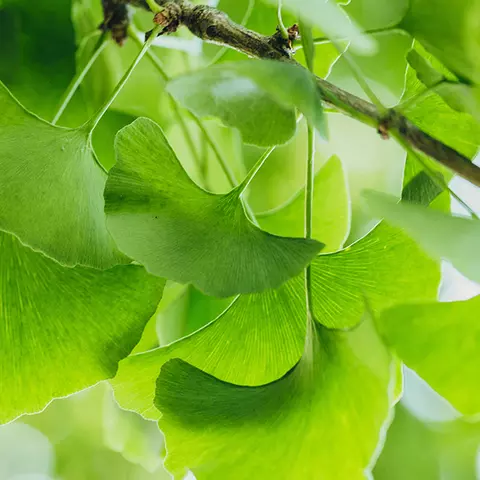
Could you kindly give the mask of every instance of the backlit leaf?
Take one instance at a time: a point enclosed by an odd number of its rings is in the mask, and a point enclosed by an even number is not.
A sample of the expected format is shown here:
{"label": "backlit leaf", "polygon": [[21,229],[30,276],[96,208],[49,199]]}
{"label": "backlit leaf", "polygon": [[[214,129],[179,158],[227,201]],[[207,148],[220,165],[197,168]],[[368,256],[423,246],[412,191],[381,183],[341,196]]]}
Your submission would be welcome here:
{"label": "backlit leaf", "polygon": [[428,209],[421,206],[404,203],[397,204],[395,198],[375,192],[365,192],[364,195],[371,210],[375,215],[383,217],[392,224],[403,229],[429,253],[434,257],[448,260],[461,272],[474,281],[480,282],[480,255],[477,248],[480,243],[480,221],[471,219],[451,216],[444,213]]}
{"label": "backlit leaf", "polygon": [[[273,381],[291,369],[302,353],[305,330],[305,317],[304,278],[301,274],[278,289],[258,294],[241,296],[220,316],[198,332],[167,346],[129,357],[120,363],[119,371],[113,382],[116,397],[123,408],[134,410],[148,418],[158,418],[158,414],[153,407],[154,385],[162,365],[170,359],[177,357],[224,381],[244,385],[258,385]],[[381,223],[367,236],[353,245],[336,253],[319,255],[312,264],[312,274],[314,311],[317,321],[326,326],[336,328],[350,328],[358,324],[365,310],[365,297],[368,298],[375,313],[394,305],[417,300],[435,300],[440,279],[440,266],[430,259],[402,232]]]}
{"label": "backlit leaf", "polygon": [[[316,175],[314,188],[313,229],[313,237],[322,241],[326,245],[323,251],[334,251],[340,249],[348,236],[350,220],[350,205],[345,176],[341,162],[338,157],[332,157],[321,169]],[[284,236],[303,236],[304,229],[303,212],[305,199],[304,188],[291,199],[284,204],[275,209],[255,215],[262,228],[271,233]]]}
{"label": "backlit leaf", "polygon": [[[166,437],[167,453],[166,466],[175,478],[181,479],[190,469],[198,479],[264,479],[273,476],[279,479],[339,478],[364,479],[387,419],[391,396],[392,361],[384,345],[380,342],[372,325],[368,321],[350,333],[329,331],[319,326],[312,327],[307,337],[305,353],[298,365],[277,382],[257,387],[243,387],[223,382],[178,359],[171,360],[163,367],[157,383],[155,404],[162,413],[159,425]],[[244,455],[249,451],[254,451],[254,455]]]}
{"label": "backlit leaf", "polygon": [[25,244],[68,266],[81,265],[99,268],[108,268],[120,263],[129,263],[128,259],[117,250],[105,224],[103,193],[106,175],[96,160],[90,144],[89,133],[86,128],[68,129],[54,126],[25,110],[0,82],[0,127],[2,131],[0,138],[0,229],[14,234]]}
{"label": "backlit leaf", "polygon": [[109,173],[105,194],[108,227],[121,250],[145,266],[152,273],[180,283],[192,283],[207,294],[226,297],[239,293],[249,293],[276,287],[301,271],[322,247],[320,243],[312,240],[276,237],[257,228],[246,218],[240,198],[241,190],[237,188],[225,195],[210,194],[193,183],[182,168],[159,127],[149,119],[139,119],[118,134],[116,143],[118,162]]}
{"label": "backlit leaf", "polygon": [[480,67],[478,63],[478,58],[480,51],[480,36],[478,26],[480,11],[480,0],[463,0],[459,2],[453,2],[449,0],[411,0],[408,11],[400,26],[406,30],[422,43],[425,48],[461,79],[469,83],[480,83]]}
{"label": "backlit leaf", "polygon": [[39,411],[52,399],[70,394],[115,375],[118,361],[128,355],[138,341],[145,325],[161,298],[164,280],[148,275],[141,266],[119,266],[103,272],[83,267],[67,268],[22,245],[14,236],[0,232],[0,343],[2,347],[0,366],[0,423],[6,422],[22,414]]}
{"label": "backlit leaf", "polygon": [[467,414],[476,414],[480,412],[480,399],[478,381],[480,377],[480,325],[478,321],[480,309],[480,295],[467,301],[444,303],[437,303],[402,306],[385,311],[379,320],[379,327],[394,351],[408,367],[414,370],[440,394],[452,403],[461,412]]}

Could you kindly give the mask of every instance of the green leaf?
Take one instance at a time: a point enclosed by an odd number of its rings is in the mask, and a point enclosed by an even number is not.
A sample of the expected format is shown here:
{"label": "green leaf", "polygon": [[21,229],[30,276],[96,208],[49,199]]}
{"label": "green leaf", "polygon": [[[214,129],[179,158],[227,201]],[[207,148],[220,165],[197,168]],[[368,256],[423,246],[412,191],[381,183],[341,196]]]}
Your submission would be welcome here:
{"label": "green leaf", "polygon": [[386,195],[371,191],[363,193],[367,203],[373,214],[384,218],[389,222],[398,227],[403,229],[431,255],[436,258],[442,258],[448,260],[464,275],[475,281],[480,282],[480,255],[477,248],[480,243],[480,221],[452,216],[420,206],[406,203],[397,204],[396,198]]}
{"label": "green leaf", "polygon": [[0,108],[2,112],[0,123],[2,134],[0,140],[0,191],[2,196],[0,204],[0,229],[16,235],[22,242],[35,250],[39,250],[63,264],[70,266],[81,265],[99,268],[108,268],[120,263],[129,263],[128,259],[117,250],[105,224],[103,193],[106,175],[97,162],[90,146],[89,133],[86,129],[67,129],[54,126],[25,110],[0,82]]}
{"label": "green leaf", "polygon": [[468,113],[480,121],[480,88],[474,87],[449,80],[441,73],[432,66],[428,60],[415,50],[411,50],[408,55],[409,64],[415,69],[418,78],[426,87],[431,88],[436,93],[454,110]]}
{"label": "green leaf", "polygon": [[[407,70],[406,86],[402,101],[407,102],[402,112],[416,125],[427,133],[434,137],[442,140],[442,142],[470,158],[474,157],[480,145],[480,123],[470,115],[462,112],[463,108],[458,109],[458,100],[449,106],[449,99],[455,98],[447,90],[444,95],[440,96],[443,92],[432,91],[424,94],[425,86],[418,78],[417,73],[410,65]],[[450,81],[457,81],[455,77],[434,57],[423,49],[419,43],[415,42],[415,51],[432,67]],[[475,88],[464,85],[468,91],[470,87],[474,93]],[[462,85],[457,85],[454,90],[461,89]],[[433,161],[432,168],[439,169]],[[431,122],[431,118],[435,118],[435,122]],[[470,107],[475,109],[475,103]],[[466,112],[472,109],[465,108]],[[455,129],[450,128],[455,124]]]}
{"label": "green leaf", "polygon": [[480,412],[480,398],[478,390],[478,380],[480,376],[480,365],[477,360],[480,356],[480,327],[477,314],[480,310],[480,295],[467,301],[446,303],[436,303],[402,306],[386,311],[379,320],[379,328],[396,353],[408,367],[414,370],[440,394],[450,401],[452,405],[464,414],[476,414]]}
{"label": "green leaf", "polygon": [[[263,135],[277,140],[272,144],[283,143],[290,139],[295,132],[292,108],[297,108],[315,127],[322,136],[327,137],[326,126],[321,99],[313,76],[302,67],[277,61],[265,60],[249,60],[239,62],[222,64],[175,79],[168,84],[167,89],[175,98],[188,108],[201,115],[211,114],[220,116],[225,122],[240,129],[245,141],[260,145],[271,145],[273,140],[265,141]],[[264,99],[254,101],[249,97],[250,93]],[[272,83],[272,78],[281,79]],[[280,113],[279,108],[283,108],[284,114]],[[258,101],[259,107],[254,109]],[[274,106],[277,101],[280,105]]]}
{"label": "green leaf", "polygon": [[424,47],[462,80],[468,83],[480,83],[480,67],[478,63],[478,58],[480,51],[480,36],[478,26],[478,20],[480,13],[480,0],[464,0],[460,2],[453,2],[449,0],[411,0],[409,10],[399,26],[406,30],[421,42]]}
{"label": "green leaf", "polygon": [[285,143],[293,137],[296,131],[295,111],[291,108],[285,107],[276,101],[248,77],[241,77],[232,70],[226,69],[222,66],[208,69],[176,78],[168,84],[168,91],[183,105],[200,117],[213,116],[220,118],[225,125],[236,128],[240,131],[244,142],[261,146],[269,146]]}
{"label": "green leaf", "polygon": [[75,38],[70,18],[72,1],[37,0],[33,9],[29,0],[16,0],[0,3],[0,65],[0,78],[23,104],[46,118],[52,117],[59,100],[74,73],[75,67]]}
{"label": "green leaf", "polygon": [[417,51],[417,50],[413,49],[408,52],[407,57],[408,62],[411,67],[415,70],[418,78],[425,86],[429,88],[445,80],[444,75],[434,68],[429,61],[425,58]]}
{"label": "green leaf", "polygon": [[152,121],[142,118],[119,132],[116,143],[118,162],[109,173],[105,194],[107,220],[108,226],[120,249],[145,266],[151,273],[182,283],[192,283],[207,294],[227,297],[239,293],[249,293],[275,287],[301,272],[323,245],[315,241],[298,238],[284,238],[271,235],[257,228],[246,218],[240,198],[241,186],[225,195],[216,195],[206,192],[193,183],[182,168],[166,140],[161,129]]}
{"label": "green leaf", "polygon": [[145,325],[161,298],[164,280],[146,274],[143,268],[136,266],[119,266],[103,272],[82,267],[66,268],[20,244],[14,236],[0,232],[0,342],[2,346],[2,355],[0,363],[0,423],[7,422],[20,415],[39,411],[54,398],[65,396],[115,375],[119,360],[127,356],[138,341]]}
{"label": "green leaf", "polygon": [[[334,155],[316,174],[314,187],[313,230],[313,237],[322,240],[325,245],[324,252],[331,252],[340,249],[348,236],[350,223],[350,204],[344,171],[340,159]],[[302,236],[304,231],[303,213],[305,198],[304,188],[291,199],[284,204],[275,209],[255,215],[262,228],[273,234],[285,236]]]}
{"label": "green leaf", "polygon": [[[194,334],[167,346],[129,357],[120,363],[118,374],[112,382],[117,400],[123,408],[136,411],[148,418],[158,418],[158,413],[153,407],[154,385],[162,365],[170,359],[178,357],[225,381],[243,385],[258,385],[273,381],[291,369],[302,353],[305,330],[304,322],[305,316],[304,277],[300,275],[277,289],[259,294],[239,296],[226,311],[205,327]],[[332,328],[350,328],[358,324],[364,312],[367,296],[375,314],[389,306],[415,300],[435,300],[440,277],[439,264],[429,259],[404,233],[381,223],[365,238],[340,252],[318,256],[312,264],[312,278],[315,319],[322,324]]]}
{"label": "green leaf", "polygon": [[[166,437],[167,455],[165,465],[175,478],[182,478],[190,469],[198,479],[266,479],[274,475],[277,479],[333,478],[364,479],[386,423],[391,402],[392,361],[385,346],[379,340],[370,322],[366,322],[350,333],[328,331],[320,326],[312,327],[308,332],[305,353],[298,365],[277,382],[257,387],[244,387],[223,382],[178,359],[171,360],[163,367],[157,383],[155,405],[163,413],[159,425]],[[255,451],[254,455],[245,455],[245,451]]]}

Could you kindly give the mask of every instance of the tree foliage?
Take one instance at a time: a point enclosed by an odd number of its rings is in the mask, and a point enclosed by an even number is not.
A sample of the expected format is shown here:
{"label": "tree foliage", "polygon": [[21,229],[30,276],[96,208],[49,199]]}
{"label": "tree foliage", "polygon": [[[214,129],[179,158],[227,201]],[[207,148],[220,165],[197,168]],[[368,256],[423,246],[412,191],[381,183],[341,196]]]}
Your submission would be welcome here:
{"label": "tree foliage", "polygon": [[[157,468],[165,452],[152,451],[149,429],[155,421],[166,439],[165,469],[180,480],[190,471],[199,479],[315,479],[408,478],[389,476],[395,443],[421,435],[428,451],[424,464],[413,465],[411,449],[399,447],[404,475],[428,478],[473,478],[473,444],[480,439],[473,419],[480,411],[477,382],[480,377],[480,297],[446,303],[438,290],[448,280],[441,268],[446,261],[473,282],[480,282],[478,205],[467,205],[461,217],[452,214],[451,198],[464,202],[448,185],[455,174],[480,187],[480,169],[473,163],[480,141],[480,0],[369,0],[333,1],[221,0],[213,7],[186,0],[37,0],[3,0],[0,9],[0,423],[43,410],[51,401],[108,380],[122,412],[108,399],[108,444],[130,460],[136,448],[144,450],[144,463]],[[438,430],[419,424],[401,404],[404,366],[414,371],[457,410],[460,418]],[[117,444],[119,425],[130,425],[131,446]],[[141,422],[122,410],[131,410],[149,421]],[[39,421],[39,429],[49,433],[51,426]],[[60,468],[66,478],[79,478]]]}

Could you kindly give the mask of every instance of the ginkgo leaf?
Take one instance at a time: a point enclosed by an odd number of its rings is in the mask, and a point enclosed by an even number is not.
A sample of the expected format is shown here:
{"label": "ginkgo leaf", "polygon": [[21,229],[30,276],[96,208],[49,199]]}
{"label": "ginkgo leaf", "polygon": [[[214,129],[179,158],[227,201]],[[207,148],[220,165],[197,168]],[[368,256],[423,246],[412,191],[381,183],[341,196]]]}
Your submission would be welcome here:
{"label": "ginkgo leaf", "polygon": [[[308,331],[305,352],[298,364],[282,378],[270,384],[256,387],[244,387],[223,382],[179,359],[170,360],[162,369],[157,382],[155,404],[162,413],[159,425],[166,437],[167,455],[165,465],[175,479],[182,479],[189,469],[198,480],[277,478],[281,480],[325,478],[365,479],[388,419],[392,397],[393,363],[387,350],[378,337],[372,324],[367,322],[349,333],[330,331],[318,326],[312,326]],[[245,455],[250,451],[255,451],[255,455]]]}
{"label": "ginkgo leaf", "polygon": [[378,321],[380,330],[401,360],[410,368],[414,370],[440,394],[452,403],[452,405],[464,414],[476,414],[480,412],[480,400],[478,380],[480,376],[480,325],[479,321],[480,303],[480,295],[470,300],[458,302],[422,304],[401,306],[385,311]]}
{"label": "ginkgo leaf", "polygon": [[370,191],[363,193],[373,214],[383,217],[389,222],[398,227],[402,228],[428,252],[434,257],[448,260],[461,272],[472,280],[480,282],[480,255],[477,250],[480,243],[480,221],[467,218],[456,217],[420,206],[406,203],[398,203],[394,197]]}
{"label": "ginkgo leaf", "polygon": [[[118,374],[112,381],[117,399],[123,408],[136,411],[148,418],[158,418],[158,414],[153,407],[154,385],[162,365],[172,358],[180,358],[224,381],[244,385],[257,385],[274,381],[290,369],[301,356],[305,332],[305,307],[304,278],[301,274],[277,289],[254,295],[243,295],[237,298],[225,312],[199,331],[167,346],[129,357],[120,363]],[[431,260],[418,246],[399,230],[381,223],[366,237],[342,251],[318,256],[311,265],[314,312],[317,322],[332,328],[350,328],[358,324],[365,310],[366,296],[375,314],[391,306],[412,301],[435,300],[441,275],[438,262]]]}
{"label": "ginkgo leaf", "polygon": [[178,101],[199,116],[214,116],[220,118],[225,125],[236,128],[241,132],[244,142],[260,146],[268,146],[282,144],[293,138],[296,131],[296,121],[294,109],[285,107],[276,101],[248,77],[241,77],[232,70],[221,67],[216,67],[177,78],[168,84],[168,90]]}
{"label": "ginkgo leaf", "polygon": [[24,246],[12,235],[0,231],[0,342],[2,349],[0,364],[0,423],[7,422],[22,414],[39,411],[52,399],[70,394],[115,375],[118,362],[129,354],[139,339],[145,325],[161,299],[164,280],[147,274],[140,266],[119,266],[103,271],[82,267],[68,268]]}
{"label": "ginkgo leaf", "polygon": [[[294,135],[295,130],[293,109],[297,108],[315,127],[323,137],[327,138],[327,129],[320,95],[313,76],[305,69],[299,66],[271,60],[249,60],[218,65],[174,79],[168,85],[167,90],[185,106],[200,115],[218,115],[226,124],[239,128],[246,142],[250,142],[261,146],[284,143]],[[272,78],[282,79],[278,82],[272,82]],[[265,105],[269,97],[271,106]],[[283,113],[279,108],[283,104]]]}
{"label": "ginkgo leaf", "polygon": [[121,263],[130,263],[129,259],[118,251],[105,225],[103,191],[107,175],[97,163],[90,145],[89,134],[87,128],[69,129],[53,126],[25,110],[11,95],[4,85],[0,83],[0,127],[2,131],[0,138],[0,229],[16,235],[25,244],[35,250],[41,251],[50,257],[67,266],[81,265],[105,269]]}
{"label": "ginkgo leaf", "polygon": [[478,31],[478,20],[480,12],[480,0],[466,0],[459,2],[453,2],[445,0],[411,0],[406,15],[399,25],[420,41],[425,48],[461,79],[469,83],[480,83],[480,68],[477,61],[480,50],[480,37]]}
{"label": "ginkgo leaf", "polygon": [[240,198],[242,186],[225,195],[214,195],[203,190],[190,179],[181,166],[158,125],[142,117],[118,133],[116,144],[118,162],[109,173],[105,194],[105,205],[108,227],[121,250],[145,266],[152,273],[180,283],[192,283],[207,294],[226,297],[241,293],[249,293],[276,287],[302,271],[323,245],[317,241],[300,238],[286,238],[274,236],[255,227],[246,217]]}
{"label": "ginkgo leaf", "polygon": [[[350,206],[349,195],[346,183],[345,174],[340,159],[335,156],[328,161],[316,175],[314,187],[313,230],[313,237],[322,241],[325,245],[324,251],[334,251],[340,249],[348,236],[350,224]],[[305,198],[304,188],[291,199],[284,204],[272,210],[255,215],[261,227],[272,234],[287,236],[303,236],[304,228],[303,214]]]}
{"label": "ginkgo leaf", "polygon": [[449,82],[443,74],[434,68],[431,63],[416,50],[411,50],[407,57],[410,66],[415,69],[418,78],[426,87],[430,88],[436,93],[453,109],[460,112],[466,112],[480,120],[480,90],[478,87],[467,85],[450,80]]}

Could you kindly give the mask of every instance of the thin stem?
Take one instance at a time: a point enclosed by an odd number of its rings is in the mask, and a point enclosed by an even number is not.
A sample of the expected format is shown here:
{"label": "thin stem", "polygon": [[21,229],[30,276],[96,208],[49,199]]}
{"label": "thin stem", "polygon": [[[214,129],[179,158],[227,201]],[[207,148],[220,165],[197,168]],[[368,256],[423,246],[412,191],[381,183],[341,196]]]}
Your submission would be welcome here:
{"label": "thin stem", "polygon": [[[241,26],[245,26],[248,22],[250,18],[255,6],[256,0],[249,0],[249,3],[240,24]],[[229,47],[223,46],[217,53],[210,63],[209,66],[213,65],[219,62],[225,55],[230,49]]]}
{"label": "thin stem", "polygon": [[[188,146],[197,163],[201,161],[200,155],[198,150],[195,146],[193,139],[179,108],[175,100],[171,95],[167,93],[169,99],[171,103],[172,109],[176,119],[183,133]],[[146,54],[164,81],[167,82],[169,78],[159,58],[149,49]],[[140,39],[134,27],[130,25],[128,29],[128,33],[131,39],[138,45],[140,49],[143,47],[143,43]]]}
{"label": "thin stem", "polygon": [[[308,239],[312,239],[313,233],[313,212],[314,190],[315,168],[315,130],[313,126],[309,124],[308,127],[308,153],[306,173],[305,196],[305,237]],[[313,318],[312,273],[310,264],[305,271],[305,286],[306,296],[307,318],[311,322]]]}
{"label": "thin stem", "polygon": [[289,34],[283,22],[282,11],[282,0],[278,0],[277,16],[279,29],[284,39],[288,39],[289,38]]}
{"label": "thin stem", "polygon": [[162,11],[162,10],[155,0],[145,0],[145,1],[150,9],[153,13],[158,13]]}
{"label": "thin stem", "polygon": [[256,163],[250,170],[245,178],[239,186],[240,193],[243,194],[265,162],[274,150],[275,150],[276,146],[272,146],[264,152]]}
{"label": "thin stem", "polygon": [[[371,35],[378,34],[382,34],[403,31],[396,26],[392,27],[386,27],[374,29],[366,30],[362,33]],[[313,39],[314,44],[318,45],[319,44],[331,43],[332,39],[328,37],[318,37]],[[340,41],[347,41],[349,38],[343,37],[333,39],[333,40]],[[301,43],[299,42],[298,47],[301,47]],[[297,45],[295,43],[295,48]]]}
{"label": "thin stem", "polygon": [[74,95],[80,85],[91,68],[106,46],[107,44],[107,39],[106,32],[103,32],[97,42],[92,55],[81,71],[77,72],[64,94],[59,107],[51,122],[54,126],[58,122]]}
{"label": "thin stem", "polygon": [[384,107],[382,103],[368,83],[365,79],[360,69],[355,61],[351,56],[347,48],[344,52],[339,45],[335,40],[330,41],[332,42],[339,54],[343,57],[350,69],[354,77],[362,89],[370,100],[377,108],[381,112],[386,112],[386,108]]}
{"label": "thin stem", "polygon": [[162,26],[156,26],[147,40],[139,53],[120,81],[119,81],[110,97],[87,124],[87,127],[91,133],[98,124],[101,119],[117,97],[120,92],[131,76],[133,72],[152,44],[157,36],[162,30]]}

